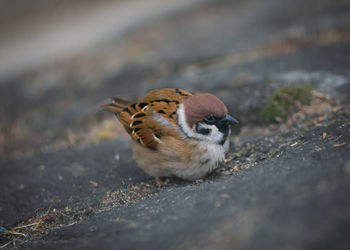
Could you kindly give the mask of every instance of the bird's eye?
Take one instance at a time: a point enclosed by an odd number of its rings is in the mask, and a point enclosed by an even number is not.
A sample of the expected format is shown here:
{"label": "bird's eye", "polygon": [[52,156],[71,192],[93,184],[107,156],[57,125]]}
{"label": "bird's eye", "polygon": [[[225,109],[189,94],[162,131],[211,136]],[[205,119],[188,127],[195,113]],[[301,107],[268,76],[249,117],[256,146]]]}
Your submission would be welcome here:
{"label": "bird's eye", "polygon": [[205,120],[205,122],[210,124],[214,122],[215,121],[215,117],[214,119],[213,115],[209,115],[207,116],[206,116],[204,120]]}

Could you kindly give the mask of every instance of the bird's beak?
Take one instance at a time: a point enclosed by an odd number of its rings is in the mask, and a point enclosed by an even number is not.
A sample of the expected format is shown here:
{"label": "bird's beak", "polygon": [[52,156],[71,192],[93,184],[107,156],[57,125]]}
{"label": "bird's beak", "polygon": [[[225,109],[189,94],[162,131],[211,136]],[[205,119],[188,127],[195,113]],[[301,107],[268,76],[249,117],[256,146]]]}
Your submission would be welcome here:
{"label": "bird's beak", "polygon": [[220,121],[221,124],[226,125],[231,125],[240,123],[237,121],[239,120],[237,120],[228,114],[226,114]]}

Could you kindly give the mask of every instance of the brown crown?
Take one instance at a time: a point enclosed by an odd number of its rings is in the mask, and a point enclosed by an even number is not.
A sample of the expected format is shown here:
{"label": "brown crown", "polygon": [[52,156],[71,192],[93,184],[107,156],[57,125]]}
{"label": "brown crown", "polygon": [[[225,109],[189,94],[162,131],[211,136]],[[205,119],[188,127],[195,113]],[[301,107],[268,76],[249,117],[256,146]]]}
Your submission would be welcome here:
{"label": "brown crown", "polygon": [[184,108],[186,120],[188,125],[192,128],[194,124],[198,122],[203,120],[206,116],[211,115],[218,117],[222,117],[229,112],[228,111],[227,108],[223,102],[215,96],[209,93],[199,93],[184,99]]}

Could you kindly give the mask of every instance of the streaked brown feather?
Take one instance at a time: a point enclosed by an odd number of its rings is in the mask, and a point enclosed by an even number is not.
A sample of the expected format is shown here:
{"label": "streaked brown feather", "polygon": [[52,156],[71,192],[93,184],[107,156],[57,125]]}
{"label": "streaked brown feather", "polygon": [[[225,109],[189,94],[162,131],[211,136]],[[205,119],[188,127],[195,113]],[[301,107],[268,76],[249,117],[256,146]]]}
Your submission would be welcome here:
{"label": "streaked brown feather", "polygon": [[144,146],[152,149],[156,149],[163,136],[168,136],[170,135],[179,138],[177,130],[172,127],[161,125],[160,127],[159,123],[154,116],[156,114],[161,116],[168,120],[170,124],[176,124],[177,115],[176,113],[179,105],[186,97],[194,95],[186,90],[165,88],[151,91],[138,103],[132,103],[117,97],[112,99],[114,101],[110,104],[101,107],[105,110],[113,111],[116,115],[118,119],[133,139]]}
{"label": "streaked brown feather", "polygon": [[153,102],[157,100],[165,100],[182,102],[184,98],[189,96],[193,95],[192,93],[182,89],[162,88],[164,89],[159,89],[151,91],[144,97],[143,101],[148,103]]}

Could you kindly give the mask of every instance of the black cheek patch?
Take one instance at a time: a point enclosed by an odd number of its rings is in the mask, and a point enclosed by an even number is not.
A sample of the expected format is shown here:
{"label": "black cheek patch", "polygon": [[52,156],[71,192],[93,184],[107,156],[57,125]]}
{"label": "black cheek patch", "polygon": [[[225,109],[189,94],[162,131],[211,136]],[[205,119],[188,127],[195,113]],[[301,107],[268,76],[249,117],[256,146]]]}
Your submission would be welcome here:
{"label": "black cheek patch", "polygon": [[217,126],[219,130],[223,135],[223,138],[219,144],[222,145],[225,143],[229,133],[229,126],[227,125],[223,125],[221,126]]}
{"label": "black cheek patch", "polygon": [[207,135],[210,134],[211,130],[212,129],[204,128],[200,128],[197,123],[196,127],[196,131],[201,134],[203,135]]}

